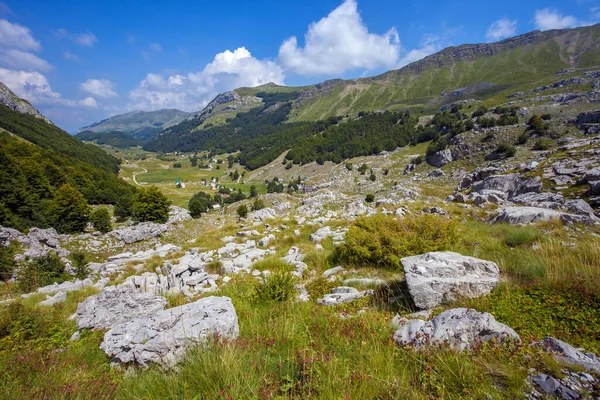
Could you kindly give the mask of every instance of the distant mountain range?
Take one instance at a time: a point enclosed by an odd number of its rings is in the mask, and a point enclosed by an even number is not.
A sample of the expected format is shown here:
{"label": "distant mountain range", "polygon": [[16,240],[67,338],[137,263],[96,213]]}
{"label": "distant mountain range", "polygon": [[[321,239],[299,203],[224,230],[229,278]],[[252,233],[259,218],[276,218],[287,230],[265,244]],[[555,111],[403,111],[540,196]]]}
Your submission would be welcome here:
{"label": "distant mountain range", "polygon": [[160,110],[148,112],[144,111],[135,111],[111,117],[79,129],[77,133],[88,131],[99,133],[107,133],[117,131],[131,136],[143,142],[147,141],[154,137],[157,133],[164,129],[177,124],[194,114],[175,109],[162,109]]}
{"label": "distant mountain range", "polygon": [[[347,141],[339,140],[337,145],[331,142],[334,135],[342,135],[346,121],[353,121],[366,112],[403,111],[410,110],[412,115],[434,114],[444,105],[463,100],[478,101],[488,104],[500,104],[508,102],[508,96],[520,91],[527,91],[576,75],[578,69],[600,66],[600,24],[581,28],[532,32],[495,43],[469,44],[448,48],[402,68],[373,77],[349,80],[334,79],[315,85],[300,87],[287,87],[270,84],[252,88],[241,88],[217,96],[203,111],[177,125],[166,128],[143,147],[149,151],[188,151],[241,152],[240,160],[252,169],[264,165],[286,150],[292,149],[288,156],[295,155],[294,160],[337,160],[340,154],[367,154],[378,149],[369,137],[357,138],[351,151],[343,151],[339,146],[350,146]],[[340,129],[331,127],[331,118],[341,118]],[[358,134],[362,128],[355,124],[351,131]],[[310,149],[306,146],[309,140],[312,144]],[[317,143],[319,138],[326,145]]]}

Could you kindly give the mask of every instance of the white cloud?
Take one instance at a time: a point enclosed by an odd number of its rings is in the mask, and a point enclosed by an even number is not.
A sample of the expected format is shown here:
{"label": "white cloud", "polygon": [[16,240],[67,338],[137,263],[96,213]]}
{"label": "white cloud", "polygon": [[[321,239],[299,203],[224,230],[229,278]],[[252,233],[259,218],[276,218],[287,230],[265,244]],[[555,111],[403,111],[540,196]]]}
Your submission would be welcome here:
{"label": "white cloud", "polygon": [[560,14],[559,11],[548,8],[540,10],[536,10],[534,19],[537,29],[544,30],[570,28],[583,25],[587,25],[587,23],[580,21],[574,16]]}
{"label": "white cloud", "polygon": [[489,27],[486,34],[486,39],[490,41],[497,41],[509,37],[514,36],[517,30],[517,21],[506,18],[503,18],[492,23]]}
{"label": "white cloud", "polygon": [[340,74],[347,70],[360,69],[370,70],[382,67],[391,67],[397,64],[400,54],[400,43],[397,31],[393,28],[381,35],[370,33],[358,12],[356,0],[345,0],[342,4],[321,20],[310,25],[306,34],[304,48],[298,46],[298,41],[296,37],[291,37],[284,41],[279,50],[279,60],[285,68],[302,75],[323,75]]}
{"label": "white cloud", "polygon": [[37,51],[41,50],[41,46],[39,42],[34,39],[30,30],[26,27],[16,24],[14,24],[4,19],[0,19],[0,46],[10,48],[31,51]]}
{"label": "white cloud", "polygon": [[87,33],[77,34],[73,36],[73,40],[78,44],[82,46],[88,47],[92,47],[95,43],[97,40],[96,36],[92,33]]}
{"label": "white cloud", "polygon": [[129,93],[132,108],[143,109],[177,108],[189,111],[196,111],[201,109],[219,93],[243,86],[256,86],[271,82],[283,85],[284,75],[282,68],[272,61],[255,59],[246,48],[242,47],[232,52],[228,50],[224,52],[217,54],[212,62],[206,65],[202,71],[183,75],[177,74],[166,76],[160,74],[150,73],[141,82],[138,87]]}
{"label": "white cloud", "polygon": [[98,104],[96,100],[92,97],[88,97],[78,102],[78,104],[84,107],[93,108],[98,108]]}
{"label": "white cloud", "polygon": [[148,47],[149,47],[150,50],[157,52],[161,52],[162,50],[162,46],[160,44],[156,43],[150,43]]}
{"label": "white cloud", "polygon": [[0,68],[0,80],[4,83],[17,95],[28,100],[33,103],[54,104],[60,103],[61,104],[70,105],[69,101],[62,98],[60,94],[53,91],[46,77],[42,74],[38,72],[16,71]]}
{"label": "white cloud", "polygon": [[15,49],[6,49],[0,48],[0,65],[10,68],[18,69],[22,69],[30,71],[48,71],[52,69],[52,66],[46,61],[31,52],[27,52]]}
{"label": "white cloud", "polygon": [[68,51],[65,51],[63,54],[64,58],[75,62],[82,62],[82,59],[78,56]]}
{"label": "white cloud", "polygon": [[114,83],[106,79],[88,79],[80,85],[82,91],[100,98],[111,98],[118,97],[118,94],[114,90]]}

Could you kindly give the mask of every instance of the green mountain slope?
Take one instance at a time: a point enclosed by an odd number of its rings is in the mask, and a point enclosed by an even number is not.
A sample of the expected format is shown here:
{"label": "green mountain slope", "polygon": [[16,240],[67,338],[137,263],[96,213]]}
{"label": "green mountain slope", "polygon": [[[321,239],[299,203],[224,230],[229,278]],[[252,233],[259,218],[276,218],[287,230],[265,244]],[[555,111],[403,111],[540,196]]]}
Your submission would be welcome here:
{"label": "green mountain slope", "polygon": [[74,136],[78,139],[87,142],[94,142],[101,145],[109,145],[118,148],[127,148],[141,146],[143,142],[122,132],[116,131],[105,133],[98,133],[91,131],[83,131]]}
{"label": "green mountain slope", "polygon": [[177,124],[194,114],[174,109],[162,109],[150,112],[140,111],[135,111],[128,113],[114,116],[85,127],[80,128],[78,132],[90,131],[98,133],[107,133],[115,131],[119,131],[134,137],[142,141],[146,141],[152,138],[163,129]]}
{"label": "green mountain slope", "polygon": [[49,227],[47,211],[57,189],[64,184],[68,184],[81,192],[90,204],[114,204],[120,199],[130,197],[135,189],[118,176],[119,160],[107,154],[96,146],[84,143],[53,125],[33,115],[20,113],[0,104],[0,192],[0,225],[24,229],[35,226],[40,227]]}
{"label": "green mountain slope", "polygon": [[[404,132],[401,139],[385,143],[360,133],[361,124],[352,123],[361,112],[402,111],[409,109],[414,113],[434,113],[443,105],[463,99],[475,99],[494,104],[506,102],[507,96],[518,91],[525,91],[557,81],[555,74],[560,71],[565,78],[576,73],[570,69],[591,67],[600,64],[600,24],[589,27],[541,32],[537,31],[496,43],[468,45],[448,48],[405,67],[374,77],[346,81],[337,79],[306,87],[283,87],[272,84],[254,88],[242,88],[220,95],[195,117],[162,131],[144,147],[153,151],[188,151],[209,150],[215,152],[241,152],[240,161],[250,168],[260,167],[274,158],[274,154],[289,149],[288,158],[298,163],[319,159],[337,161],[350,155],[369,154],[381,148],[387,149],[395,142],[417,143],[428,136]],[[346,131],[353,143],[351,151],[342,150],[348,144],[331,138],[339,136],[338,131]],[[329,119],[342,117],[341,128],[329,128]],[[370,132],[386,117],[382,117],[363,132]],[[254,107],[250,112],[243,108],[243,104]],[[303,150],[298,150],[302,146],[310,146]],[[270,117],[275,112],[278,118]]]}

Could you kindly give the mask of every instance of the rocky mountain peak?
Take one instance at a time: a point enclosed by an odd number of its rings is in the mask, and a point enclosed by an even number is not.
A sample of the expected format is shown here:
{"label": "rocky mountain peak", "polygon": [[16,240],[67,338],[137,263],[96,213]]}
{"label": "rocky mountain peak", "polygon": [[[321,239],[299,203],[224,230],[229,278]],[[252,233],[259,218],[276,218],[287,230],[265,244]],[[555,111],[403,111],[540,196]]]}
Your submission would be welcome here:
{"label": "rocky mountain peak", "polygon": [[5,85],[4,83],[0,82],[0,105],[5,106],[14,111],[21,112],[19,113],[29,114],[41,119],[49,123],[53,123],[44,116],[34,107],[27,100],[20,98]]}

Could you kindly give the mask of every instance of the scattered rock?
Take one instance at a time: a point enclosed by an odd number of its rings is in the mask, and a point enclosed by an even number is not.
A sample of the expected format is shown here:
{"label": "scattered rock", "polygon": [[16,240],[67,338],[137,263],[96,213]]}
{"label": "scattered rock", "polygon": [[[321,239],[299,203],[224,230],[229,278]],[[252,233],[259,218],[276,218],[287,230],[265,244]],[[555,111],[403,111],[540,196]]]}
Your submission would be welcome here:
{"label": "scattered rock", "polygon": [[176,206],[170,206],[168,219],[166,223],[168,225],[174,224],[180,222],[180,221],[191,220],[192,218],[188,210],[184,208]]}
{"label": "scattered rock", "polygon": [[127,244],[129,244],[145,240],[159,236],[169,228],[166,224],[158,224],[151,222],[144,222],[112,231],[111,235],[115,237],[119,240]]}
{"label": "scattered rock", "polygon": [[492,223],[507,223],[515,225],[522,225],[534,223],[540,221],[547,221],[561,218],[562,213],[554,210],[535,207],[508,207],[503,209],[499,215],[492,220]]}
{"label": "scattered rock", "polygon": [[581,398],[577,393],[563,385],[560,381],[552,377],[545,374],[540,374],[529,377],[530,381],[537,385],[544,393],[551,396],[560,398],[566,400],[573,400]]}
{"label": "scattered rock", "polygon": [[436,169],[429,172],[428,177],[434,178],[438,178],[443,176],[445,175],[443,171],[439,169]]}
{"label": "scattered rock", "polygon": [[338,267],[331,268],[323,272],[322,275],[323,278],[327,278],[345,270],[344,269],[342,266],[336,266]]}
{"label": "scattered rock", "polygon": [[43,301],[38,304],[41,306],[52,306],[56,304],[61,303],[65,301],[67,297],[67,293],[62,291],[59,291],[61,292],[57,292],[54,296],[47,296],[46,300]]}
{"label": "scattered rock", "polygon": [[409,291],[417,307],[424,309],[434,308],[442,303],[462,297],[474,298],[486,295],[496,286],[499,280],[499,268],[495,263],[463,255],[453,252],[432,252],[421,255],[401,258]]}
{"label": "scattered rock", "polygon": [[134,362],[146,368],[150,363],[157,363],[166,367],[173,367],[185,354],[186,349],[191,346],[207,342],[215,338],[236,339],[239,333],[238,318],[230,298],[226,297],[208,297],[189,304],[157,312],[152,316],[137,318],[116,326],[107,332],[100,347],[116,363],[129,363]]}
{"label": "scattered rock", "polygon": [[445,165],[453,161],[452,153],[450,149],[446,149],[437,152],[427,157],[426,158],[427,163],[437,168],[443,167]]}
{"label": "scattered rock", "polygon": [[554,354],[556,359],[564,363],[577,366],[583,368],[587,371],[591,371],[600,374],[600,357],[598,357],[592,353],[584,353],[565,342],[551,337],[546,337],[539,343],[543,348],[545,350]]}
{"label": "scattered rock", "polygon": [[491,314],[479,312],[473,309],[457,308],[445,311],[428,322],[418,319],[410,320],[395,332],[393,338],[398,345],[411,345],[418,350],[431,346],[447,345],[451,348],[461,351],[470,350],[475,346],[484,342],[512,340],[520,341],[519,337],[513,329],[501,323],[497,322]]}
{"label": "scattered rock", "polygon": [[356,288],[344,286],[333,288],[331,293],[325,295],[322,299],[317,299],[317,303],[321,305],[333,306],[354,301],[367,295],[371,295],[374,293],[373,290],[359,291]]}

